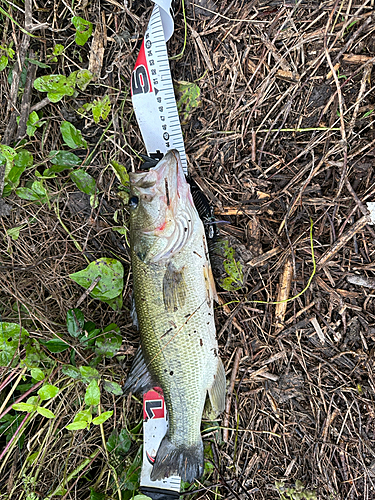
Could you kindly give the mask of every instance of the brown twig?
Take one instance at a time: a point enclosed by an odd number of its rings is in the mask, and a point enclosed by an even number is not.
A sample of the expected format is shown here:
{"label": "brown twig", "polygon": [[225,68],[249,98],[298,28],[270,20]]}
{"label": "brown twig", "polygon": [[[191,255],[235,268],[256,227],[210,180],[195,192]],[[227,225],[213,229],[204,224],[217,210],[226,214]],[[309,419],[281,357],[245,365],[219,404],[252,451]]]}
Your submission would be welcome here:
{"label": "brown twig", "polygon": [[338,239],[320,258],[317,262],[317,269],[319,270],[356,234],[364,228],[366,224],[371,223],[371,219],[368,215],[362,217],[353,224],[351,228]]}
{"label": "brown twig", "polygon": [[[330,68],[336,85],[338,97],[339,104],[340,120],[340,131],[342,140],[343,162],[342,170],[336,197],[339,197],[346,177],[347,169],[347,140],[345,128],[344,115],[344,107],[342,94],[340,84],[329,53],[327,44],[327,30],[324,37],[324,46],[325,54],[328,64]],[[328,31],[328,23],[327,25],[327,29]]]}
{"label": "brown twig", "polygon": [[[20,114],[20,118],[17,131],[16,140],[23,138],[26,134],[27,126],[27,122],[29,115],[32,95],[33,85],[36,73],[37,66],[29,62],[27,71],[26,82],[24,92],[22,97]],[[29,56],[30,59],[34,59],[35,55],[33,51],[30,51]]]}
{"label": "brown twig", "polygon": [[[30,42],[30,37],[28,33],[23,33],[21,43],[17,52],[17,62],[19,63],[14,66],[12,74],[12,80],[7,109],[7,115],[11,114],[2,141],[3,143],[9,145],[13,138],[17,125],[16,118],[19,114],[16,106],[18,94],[20,79]],[[29,30],[32,24],[32,0],[25,0],[25,29]]]}
{"label": "brown twig", "polygon": [[227,395],[226,405],[224,417],[223,422],[223,439],[226,443],[228,441],[229,429],[228,430],[229,422],[230,412],[232,397],[234,389],[235,382],[239,367],[240,362],[242,357],[242,348],[238,347],[236,352],[231,375],[230,383]]}

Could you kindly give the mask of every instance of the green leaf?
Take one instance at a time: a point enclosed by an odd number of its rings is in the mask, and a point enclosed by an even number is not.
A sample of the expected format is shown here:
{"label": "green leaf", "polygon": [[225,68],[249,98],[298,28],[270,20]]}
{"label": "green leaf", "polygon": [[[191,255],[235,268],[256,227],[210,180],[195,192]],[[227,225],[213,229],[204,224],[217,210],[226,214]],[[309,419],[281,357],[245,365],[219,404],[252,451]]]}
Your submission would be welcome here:
{"label": "green leaf", "polygon": [[113,411],[106,411],[108,412],[103,412],[103,413],[92,420],[92,423],[95,425],[99,425],[103,423],[107,420],[113,415]]}
{"label": "green leaf", "polygon": [[111,107],[110,100],[108,95],[105,95],[101,100],[99,99],[94,100],[91,109],[95,123],[99,123],[101,117],[104,121],[108,116],[111,109]]}
{"label": "green leaf", "polygon": [[77,430],[82,429],[89,428],[92,418],[91,411],[89,410],[84,410],[79,412],[75,415],[73,423],[70,424],[65,427],[69,430]]}
{"label": "green leaf", "polygon": [[93,26],[92,23],[80,17],[76,16],[74,16],[71,20],[77,31],[76,32],[75,41],[78,45],[83,46],[91,35],[93,30]]}
{"label": "green leaf", "polygon": [[37,392],[40,397],[41,401],[47,400],[52,398],[56,396],[57,395],[59,391],[58,387],[54,386],[50,384],[46,384],[40,388]]}
{"label": "green leaf", "polygon": [[31,413],[32,412],[36,410],[35,405],[24,403],[16,403],[18,404],[13,404],[12,407],[14,410],[19,411]]}
{"label": "green leaf", "polygon": [[32,396],[28,398],[26,402],[27,404],[32,405],[36,407],[38,405],[39,401],[39,397],[37,396]]}
{"label": "green leaf", "polygon": [[74,422],[84,421],[90,423],[92,422],[92,415],[90,410],[83,410],[79,412],[78,412],[74,418]]}
{"label": "green leaf", "polygon": [[4,192],[4,196],[9,195],[12,189],[14,189],[19,185],[19,181],[21,176],[25,169],[33,165],[33,158],[30,152],[24,149],[22,149],[15,155],[11,165],[10,169],[5,177],[6,184]]}
{"label": "green leaf", "polygon": [[85,69],[83,70],[79,70],[77,73],[76,80],[76,84],[79,89],[83,91],[86,90],[87,87],[94,76],[89,70]]}
{"label": "green leaf", "polygon": [[6,442],[10,441],[14,435],[23,417],[17,413],[13,415],[9,414],[4,415],[0,420],[0,435],[4,435],[5,433],[6,438]]}
{"label": "green leaf", "polygon": [[89,195],[93,195],[97,192],[96,186],[96,182],[94,178],[83,170],[79,169],[71,172],[70,176],[73,182],[75,183],[79,190]]}
{"label": "green leaf", "polygon": [[63,45],[59,44],[56,44],[53,49],[53,55],[58,56],[59,56],[63,53],[65,49]]}
{"label": "green leaf", "polygon": [[38,367],[41,364],[39,363],[47,361],[50,362],[52,361],[42,350],[39,342],[31,341],[25,345],[26,356],[24,360],[22,360],[21,365],[30,368]]}
{"label": "green leaf", "polygon": [[40,121],[39,115],[34,111],[30,113],[27,123],[27,130],[26,132],[29,137],[33,137],[35,133],[36,129],[42,126],[47,122],[45,121]]}
{"label": "green leaf", "polygon": [[20,226],[8,229],[6,232],[12,239],[14,241],[15,241],[19,238],[20,230],[24,227],[26,227],[23,225],[21,226]]}
{"label": "green leaf", "polygon": [[104,381],[103,386],[104,390],[116,396],[121,396],[123,393],[122,387],[117,383],[116,382],[108,381]]}
{"label": "green leaf", "polygon": [[27,457],[26,461],[31,464],[35,461],[39,454],[39,451],[37,451],[33,453]]}
{"label": "green leaf", "polygon": [[34,88],[42,92],[47,92],[47,96],[51,102],[55,103],[61,100],[65,95],[70,96],[74,95],[74,90],[76,78],[76,73],[72,74],[67,78],[65,75],[48,75],[42,76],[38,78],[34,81]]}
{"label": "green leaf", "polygon": [[51,339],[44,344],[50,352],[55,353],[63,352],[71,347],[67,344],[67,343],[60,339]]}
{"label": "green leaf", "polygon": [[43,171],[42,177],[45,179],[48,178],[55,178],[56,176],[55,174],[63,171],[71,169],[72,167],[61,165],[52,165],[51,167]]}
{"label": "green leaf", "polygon": [[81,164],[82,160],[78,156],[71,152],[65,151],[59,151],[53,150],[49,153],[50,161],[53,165],[64,166],[69,168],[77,166]]}
{"label": "green leaf", "polygon": [[80,371],[77,367],[70,365],[63,365],[62,369],[62,373],[65,375],[74,379],[80,379],[81,377],[81,375]]}
{"label": "green leaf", "polygon": [[152,500],[151,497],[141,494],[134,496],[134,499],[132,500]]}
{"label": "green leaf", "polygon": [[88,321],[90,322],[85,322],[83,329],[84,333],[82,335],[79,340],[80,340],[81,344],[85,346],[85,347],[94,345],[95,341],[95,338],[100,334],[101,330],[97,328],[96,329],[95,323]]}
{"label": "green leaf", "polygon": [[33,164],[33,157],[31,153],[25,149],[21,149],[17,154],[14,159],[14,166],[18,168],[22,168],[24,169],[32,166]]}
{"label": "green leaf", "polygon": [[112,160],[111,163],[112,169],[114,170],[115,174],[119,181],[122,185],[128,187],[129,185],[129,175],[124,165],[121,164],[114,160]]}
{"label": "green leaf", "polygon": [[119,434],[116,428],[112,432],[108,439],[106,445],[109,452],[115,451],[117,455],[118,454],[126,454],[129,450],[131,446],[132,441],[130,433],[126,429],[122,429]]}
{"label": "green leaf", "polygon": [[121,295],[123,288],[123,267],[121,263],[115,259],[107,258],[99,258],[91,263],[83,270],[70,275],[70,278],[80,285],[87,289],[95,279],[100,275],[101,279],[95,287],[89,294],[93,297],[102,300],[107,300],[114,299],[120,295]]}
{"label": "green leaf", "polygon": [[14,149],[9,146],[1,144],[0,145],[0,165],[6,164],[4,176],[5,180],[6,179],[14,163],[14,159],[17,154],[17,153]]}
{"label": "green leaf", "polygon": [[79,430],[87,428],[89,424],[88,423],[88,422],[81,421],[79,422],[74,422],[70,424],[68,424],[65,428],[69,430]]}
{"label": "green leaf", "polygon": [[99,372],[95,369],[91,367],[87,366],[80,366],[79,369],[84,383],[88,383],[94,380],[98,380],[100,377]]}
{"label": "green leaf", "polygon": [[70,309],[67,313],[67,328],[68,332],[72,337],[76,338],[82,335],[82,330],[85,322],[83,313],[80,309],[74,308],[76,309]]}
{"label": "green leaf", "polygon": [[31,374],[32,378],[36,381],[40,381],[44,379],[45,378],[45,374],[44,373],[41,369],[37,368],[32,368],[31,370]]}
{"label": "green leaf", "polygon": [[30,187],[22,187],[16,189],[16,193],[20,198],[31,201],[36,201],[41,203],[45,203],[48,199],[48,194],[41,181],[34,181]]}
{"label": "green leaf", "polygon": [[372,109],[370,110],[365,113],[364,114],[362,117],[363,118],[365,118],[372,114],[374,111],[374,109]]}
{"label": "green leaf", "polygon": [[93,488],[90,487],[90,499],[88,500],[106,500],[106,495],[103,493],[96,492]]}
{"label": "green leaf", "polygon": [[[7,54],[10,59],[13,59],[15,54],[15,50],[11,48],[11,46],[7,47],[1,47]],[[10,45],[11,45],[14,43],[12,42]]]}
{"label": "green leaf", "polygon": [[55,416],[53,412],[43,407],[39,406],[36,409],[37,413],[38,413],[46,418],[50,419],[55,418]]}
{"label": "green leaf", "polygon": [[83,328],[85,331],[86,332],[89,334],[94,331],[101,331],[97,329],[95,323],[92,321],[88,321],[84,323]]}
{"label": "green leaf", "polygon": [[19,347],[25,340],[29,335],[29,334],[26,330],[16,323],[0,322],[0,366],[7,366],[13,359],[12,366],[14,366],[18,363],[19,357],[16,353]]}
{"label": "green leaf", "polygon": [[98,193],[91,195],[89,201],[90,205],[93,209],[97,208],[99,204],[99,200],[97,194]]}
{"label": "green leaf", "polygon": [[114,232],[115,231],[122,235],[126,235],[128,233],[129,229],[123,226],[114,226],[111,228]]}
{"label": "green leaf", "polygon": [[180,81],[176,83],[175,89],[178,95],[177,103],[177,107],[180,114],[181,119],[181,123],[187,123],[189,116],[194,109],[201,105],[200,93],[200,89],[197,84],[184,81]]}
{"label": "green leaf", "polygon": [[4,70],[7,67],[8,63],[8,57],[6,55],[2,55],[0,58],[0,71]]}
{"label": "green leaf", "polygon": [[99,299],[103,302],[106,303],[115,311],[121,311],[123,305],[123,301],[121,293],[120,295],[119,295],[113,299]]}
{"label": "green leaf", "polygon": [[100,392],[97,380],[92,380],[88,386],[86,390],[85,399],[85,403],[88,405],[98,405],[100,402]]}
{"label": "green leaf", "polygon": [[[62,487],[61,487],[54,491],[54,495],[59,496],[63,496],[67,493],[67,489]],[[26,500],[35,500],[35,497],[31,498],[26,498]]]}
{"label": "green leaf", "polygon": [[82,137],[81,131],[75,128],[74,125],[67,121],[64,121],[60,126],[61,133],[66,144],[72,149],[83,148],[87,149],[87,143]]}
{"label": "green leaf", "polygon": [[51,66],[38,60],[30,58],[26,58],[26,60],[30,63],[35,65],[43,69],[51,68]]}
{"label": "green leaf", "polygon": [[115,356],[120,349],[122,344],[122,339],[121,335],[112,332],[116,331],[120,333],[118,326],[114,324],[111,324],[103,330],[102,336],[101,334],[96,341],[95,346],[95,353],[102,356],[111,357]]}
{"label": "green leaf", "polygon": [[25,393],[35,384],[31,383],[27,383],[25,384],[18,384],[17,389],[20,393]]}

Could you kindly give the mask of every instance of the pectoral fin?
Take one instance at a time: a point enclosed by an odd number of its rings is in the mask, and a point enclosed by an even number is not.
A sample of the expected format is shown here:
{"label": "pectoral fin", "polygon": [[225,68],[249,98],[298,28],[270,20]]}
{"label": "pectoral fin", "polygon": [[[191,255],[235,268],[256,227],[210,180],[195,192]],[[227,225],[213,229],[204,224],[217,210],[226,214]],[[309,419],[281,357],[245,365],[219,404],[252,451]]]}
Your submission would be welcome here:
{"label": "pectoral fin", "polygon": [[164,304],[167,311],[172,312],[177,311],[179,307],[182,307],[185,303],[187,292],[187,288],[184,275],[184,267],[180,270],[175,269],[171,263],[167,268],[166,272],[163,279],[163,294]]}
{"label": "pectoral fin", "polygon": [[212,385],[208,390],[208,395],[209,397],[206,403],[204,411],[204,418],[210,420],[214,420],[223,412],[225,408],[226,388],[226,383],[225,372],[223,364],[219,357],[217,370],[214,381]]}
{"label": "pectoral fin", "polygon": [[137,352],[134,358],[130,371],[123,387],[123,392],[126,393],[130,392],[143,394],[152,388],[155,384],[152,379],[151,375],[148,369],[142,353],[141,347],[139,347]]}

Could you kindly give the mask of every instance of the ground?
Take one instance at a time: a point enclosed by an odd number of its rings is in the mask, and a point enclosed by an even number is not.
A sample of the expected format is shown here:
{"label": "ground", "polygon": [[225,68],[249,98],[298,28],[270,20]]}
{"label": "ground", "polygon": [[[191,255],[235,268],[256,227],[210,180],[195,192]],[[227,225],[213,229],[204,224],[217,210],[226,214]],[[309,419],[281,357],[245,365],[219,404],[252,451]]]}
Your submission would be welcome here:
{"label": "ground", "polygon": [[[175,0],[175,32],[168,46],[172,74],[179,100],[182,81],[199,86],[200,104],[184,111],[183,131],[190,172],[213,205],[223,239],[234,252],[231,262],[242,266],[226,290],[221,286],[224,269],[214,265],[219,295],[216,320],[220,350],[228,380],[227,409],[218,423],[204,423],[206,465],[204,478],[185,490],[184,499],[258,499],[299,498],[336,499],[375,499],[375,465],[374,350],[375,344],[374,269],[375,231],[366,210],[375,190],[374,82],[375,36],[373,1],[331,1],[185,0],[185,17],[181,2]],[[29,333],[2,333],[3,351],[13,359],[1,358],[0,399],[0,499],[77,499],[132,498],[139,467],[141,405],[137,397],[126,398],[118,394],[140,340],[130,317],[132,283],[126,233],[128,211],[124,200],[128,193],[114,172],[138,167],[137,153],[145,152],[129,94],[130,76],[152,8],[152,2],[107,0],[81,1],[1,2],[1,88],[0,129],[1,143],[15,149],[1,149],[8,162],[0,221],[0,313],[3,324],[19,324]],[[117,259],[124,268],[123,306],[119,310],[91,295],[69,277],[99,258]],[[87,85],[74,83],[59,100],[49,99],[34,79],[47,75],[69,75],[90,68],[100,73]],[[113,410],[108,420],[80,431],[65,429],[85,407],[94,411],[85,420]],[[79,46],[73,15],[93,23],[93,35]],[[60,129],[65,121],[80,131],[67,146]],[[98,340],[110,324],[110,336],[118,348],[99,347]],[[46,387],[24,412],[11,407],[38,394],[42,386]],[[54,161],[52,151],[73,151],[76,156]],[[86,105],[103,103],[96,121]],[[31,111],[37,124],[26,133],[26,122]],[[67,312],[79,306],[84,320]],[[5,159],[0,170],[0,187],[4,184]],[[19,168],[9,180],[9,167]]]}

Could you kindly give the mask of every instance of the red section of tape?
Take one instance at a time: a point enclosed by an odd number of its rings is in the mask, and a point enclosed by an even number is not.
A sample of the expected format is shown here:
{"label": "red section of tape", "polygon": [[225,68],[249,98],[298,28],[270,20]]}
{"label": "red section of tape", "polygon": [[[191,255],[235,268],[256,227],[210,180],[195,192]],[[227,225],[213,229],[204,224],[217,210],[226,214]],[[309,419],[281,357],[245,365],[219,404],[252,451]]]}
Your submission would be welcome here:
{"label": "red section of tape", "polygon": [[145,41],[143,40],[135,66],[132,73],[131,80],[131,90],[132,96],[138,94],[146,94],[150,92],[153,92],[150,75],[146,58],[145,51]]}
{"label": "red section of tape", "polygon": [[158,388],[154,388],[154,389],[147,392],[143,397],[143,416],[144,420],[165,418],[165,404],[162,389]]}

